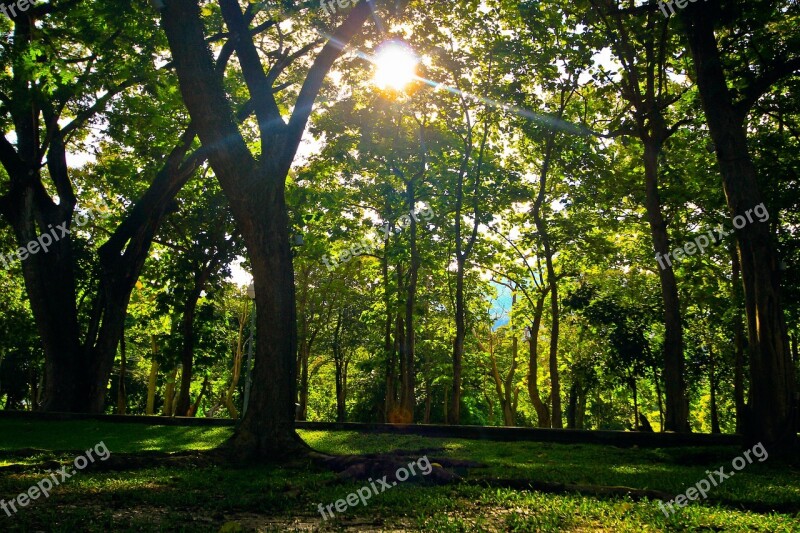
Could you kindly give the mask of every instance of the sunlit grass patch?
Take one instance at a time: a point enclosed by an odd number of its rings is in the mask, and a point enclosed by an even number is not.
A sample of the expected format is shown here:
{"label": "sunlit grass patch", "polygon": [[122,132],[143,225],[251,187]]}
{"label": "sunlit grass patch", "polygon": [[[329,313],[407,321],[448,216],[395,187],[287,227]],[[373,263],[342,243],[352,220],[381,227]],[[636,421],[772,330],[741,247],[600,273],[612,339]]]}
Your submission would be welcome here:
{"label": "sunlit grass patch", "polygon": [[[482,531],[618,531],[635,533],[657,531],[800,531],[800,477],[793,467],[771,460],[751,465],[710,492],[708,501],[694,501],[671,517],[664,516],[656,502],[614,498],[595,498],[572,493],[548,493],[457,484],[438,486],[403,483],[324,523],[316,505],[333,503],[358,489],[363,483],[337,481],[334,474],[308,464],[289,468],[273,465],[170,467],[155,467],[116,472],[84,470],[52,491],[51,497],[26,507],[9,522],[0,514],[0,531],[182,531],[217,532],[227,523],[247,531],[283,531],[314,527],[324,531],[371,529],[475,532]],[[471,460],[488,466],[464,471],[465,478],[473,483],[484,477],[522,479],[571,484],[619,485],[654,489],[677,494],[707,475],[704,470],[727,464],[741,452],[734,448],[665,450],[523,442],[492,442],[457,439],[430,439],[416,436],[346,432],[300,431],[301,436],[315,449],[332,454],[362,454],[396,450],[442,449],[427,454],[433,462],[437,456]],[[70,461],[75,457],[67,450],[82,451],[103,439],[112,454],[150,450],[170,452],[211,449],[232,435],[232,428],[195,428],[92,422],[10,423],[0,420],[0,459],[5,464],[35,465],[47,460]],[[0,474],[0,499],[18,495],[44,476],[42,471]],[[9,449],[65,450],[11,457]],[[768,513],[771,504],[782,507],[783,513]],[[742,510],[759,504],[764,512]]]}

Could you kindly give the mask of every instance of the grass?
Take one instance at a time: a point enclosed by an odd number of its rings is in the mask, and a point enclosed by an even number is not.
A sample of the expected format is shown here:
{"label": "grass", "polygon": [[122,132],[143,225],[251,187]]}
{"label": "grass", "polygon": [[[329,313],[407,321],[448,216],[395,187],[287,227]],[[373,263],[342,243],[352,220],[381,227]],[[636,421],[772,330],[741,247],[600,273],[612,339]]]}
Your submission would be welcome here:
{"label": "grass", "polygon": [[[55,488],[49,499],[38,499],[9,518],[0,510],[0,531],[193,531],[209,532],[321,530],[380,531],[639,531],[737,531],[800,532],[800,474],[796,468],[771,458],[761,463],[756,461],[711,491],[707,500],[693,502],[666,518],[655,502],[499,489],[462,485],[430,486],[406,481],[325,523],[317,512],[317,503],[331,504],[362,487],[360,482],[336,483],[334,474],[309,467],[282,468],[277,466],[160,468],[114,472],[84,471]],[[301,436],[314,447],[328,453],[344,454],[441,447],[444,451],[428,455],[468,459],[485,463],[487,468],[470,469],[466,477],[506,477],[575,484],[619,485],[660,490],[677,495],[724,464],[729,472],[731,460],[741,454],[736,448],[624,449],[601,446],[518,442],[508,443],[437,439],[391,435],[363,435],[350,432],[302,431]],[[96,422],[32,422],[0,419],[0,465],[33,464],[49,459],[68,460],[102,440],[113,454],[145,450],[178,451],[211,449],[231,435],[231,428],[192,428]],[[0,474],[0,497],[9,500],[46,476],[45,472],[30,471]],[[7,452],[24,448],[58,451],[20,460]]]}

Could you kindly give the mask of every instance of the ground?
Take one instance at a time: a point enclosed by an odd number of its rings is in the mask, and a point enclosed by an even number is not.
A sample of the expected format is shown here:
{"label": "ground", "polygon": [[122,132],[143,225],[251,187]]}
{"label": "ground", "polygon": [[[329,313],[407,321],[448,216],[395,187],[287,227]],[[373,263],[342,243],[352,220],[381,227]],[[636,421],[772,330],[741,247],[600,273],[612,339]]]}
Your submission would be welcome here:
{"label": "ground", "polygon": [[[410,479],[326,521],[318,513],[318,504],[329,505],[364,487],[365,481],[342,481],[333,473],[306,462],[289,467],[267,466],[219,466],[192,452],[212,449],[231,435],[231,428],[166,427],[102,422],[33,422],[0,419],[0,498],[8,501],[46,477],[57,460],[65,463],[102,441],[115,460],[130,453],[151,452],[185,453],[182,462],[150,466],[146,455],[125,470],[105,470],[91,466],[54,488],[49,498],[33,501],[10,517],[0,510],[0,531],[187,531],[196,532],[283,531],[680,531],[731,531],[800,532],[800,467],[771,458],[749,465],[710,491],[707,500],[691,502],[668,518],[651,499],[582,496],[577,494],[491,488],[467,483],[433,485]],[[569,445],[527,442],[504,443],[341,432],[302,431],[301,436],[316,449],[331,454],[366,454],[401,449],[427,455],[434,464],[437,458],[469,460],[485,464],[482,468],[455,469],[467,482],[482,479],[529,480],[573,485],[620,486],[679,494],[723,465],[730,471],[731,461],[742,452],[730,447],[654,449],[619,448],[594,445]]]}

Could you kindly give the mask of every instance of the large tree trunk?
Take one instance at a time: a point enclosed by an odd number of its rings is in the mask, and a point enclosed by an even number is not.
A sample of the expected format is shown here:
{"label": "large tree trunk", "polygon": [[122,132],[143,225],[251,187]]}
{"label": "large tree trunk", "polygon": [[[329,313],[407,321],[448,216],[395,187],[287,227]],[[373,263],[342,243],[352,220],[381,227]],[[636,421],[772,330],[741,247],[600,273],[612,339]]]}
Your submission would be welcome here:
{"label": "large tree trunk", "polygon": [[[88,393],[90,374],[87,370],[86,354],[79,342],[79,328],[76,308],[73,246],[69,235],[60,235],[64,231],[54,229],[59,226],[71,231],[74,200],[63,199],[60,205],[39,206],[32,186],[23,190],[13,189],[14,195],[3,208],[3,213],[11,223],[18,243],[22,246],[35,241],[39,235],[36,220],[42,220],[43,234],[56,235],[59,239],[51,244],[48,253],[37,253],[21,262],[23,279],[30,300],[30,304],[45,355],[45,399],[42,411],[90,412]],[[66,180],[66,164],[63,160],[63,173]],[[50,154],[50,158],[57,158],[56,154]]]}
{"label": "large tree trunk", "polygon": [[745,123],[749,107],[733,106],[714,32],[714,14],[709,9],[694,9],[691,19],[684,19],[696,73],[696,79],[723,179],[724,189],[731,217],[741,216],[747,223],[735,232],[740,257],[748,331],[750,372],[749,414],[745,431],[746,444],[761,442],[766,447],[777,451],[789,448],[796,442],[795,395],[795,374],[790,355],[787,332],[780,299],[779,266],[768,224],[755,218],[752,222],[747,221],[746,212],[762,202],[755,169],[749,151]]}
{"label": "large tree trunk", "polygon": [[[645,205],[655,252],[660,262],[669,250],[669,242],[658,189],[658,158],[664,142],[677,130],[678,124],[668,129],[664,115],[680,95],[669,94],[670,85],[664,82],[664,73],[669,71],[673,45],[668,38],[667,22],[651,11],[647,16],[647,32],[641,33],[638,28],[639,22],[629,17],[611,16],[603,20],[612,37],[611,46],[623,66],[619,95],[631,105],[635,134],[644,143]],[[666,418],[663,429],[680,432],[689,431],[688,418],[688,401],[684,376],[683,341],[678,292],[674,274],[668,258],[665,265],[658,267],[664,311],[665,336],[664,349],[664,370],[666,405]],[[619,12],[616,2],[606,0],[601,3],[608,13]]]}
{"label": "large tree trunk", "polygon": [[[73,273],[76,269],[70,236],[66,231],[82,224],[82,216],[75,216],[76,200],[67,165],[61,111],[65,103],[40,98],[43,94],[27,76],[33,71],[23,65],[15,65],[10,108],[17,138],[17,150],[3,138],[0,157],[13,185],[0,200],[0,210],[9,220],[21,245],[26,245],[40,235],[51,234],[53,242],[47,253],[39,253],[23,263],[23,274],[45,353],[45,410],[81,412],[102,412],[110,376],[131,292],[147,256],[151,241],[174,197],[202,160],[194,156],[183,162],[195,136],[190,127],[154,181],[99,252],[99,278],[87,325],[79,326]],[[106,102],[135,83],[132,78],[114,87],[70,126],[79,127],[103,109]],[[14,43],[23,51],[33,36],[34,18],[18,17],[14,20]],[[53,182],[59,201],[56,205],[41,181],[42,161],[46,155],[47,176]],[[15,62],[26,57],[12,54]],[[48,139],[49,144],[40,145],[42,139]],[[81,341],[81,331],[87,333]]]}
{"label": "large tree trunk", "polygon": [[[659,264],[658,271],[664,307],[665,338],[664,347],[664,367],[666,407],[665,431],[689,432],[688,419],[688,402],[684,377],[683,337],[680,307],[677,284],[671,263],[667,259],[662,269]],[[663,217],[660,196],[658,190],[658,160],[662,142],[658,139],[645,139],[644,157],[646,198],[645,203],[654,249],[658,257],[665,256],[669,251],[669,242],[666,223]]]}
{"label": "large tree trunk", "polygon": [[[45,398],[43,410],[54,411],[85,412],[89,410],[88,394],[90,375],[85,353],[80,344],[80,332],[76,302],[75,259],[71,236],[76,199],[68,171],[64,138],[56,112],[57,102],[47,100],[27,63],[27,49],[34,44],[34,17],[20,16],[13,20],[13,45],[6,50],[12,63],[6,66],[13,75],[4,89],[4,113],[10,113],[16,139],[16,148],[4,136],[0,136],[0,158],[11,183],[0,199],[0,210],[12,227],[19,249],[23,278],[45,356]],[[60,201],[56,205],[42,180],[44,166]],[[52,242],[36,241],[40,235]],[[36,243],[35,247],[24,250],[30,243]],[[42,145],[42,139],[49,139],[49,144]],[[28,257],[28,250],[37,251]]]}
{"label": "large tree trunk", "polygon": [[[268,191],[260,199],[261,220],[241,224],[254,273],[256,296],[256,315],[258,338],[253,375],[253,384],[248,409],[233,440],[234,447],[242,452],[264,457],[279,457],[296,448],[300,442],[294,431],[296,387],[296,328],[294,276],[288,230],[289,222],[282,186]],[[274,183],[276,178],[268,175],[263,182]],[[247,211],[256,212],[254,205]]]}
{"label": "large tree trunk", "polygon": [[264,70],[248,24],[236,1],[221,1],[222,14],[230,31],[258,119],[262,152],[258,159],[254,158],[232,118],[232,111],[220,77],[214,69],[197,2],[193,0],[171,0],[164,5],[161,19],[171,48],[182,95],[218,179],[228,199],[247,248],[253,271],[257,309],[257,329],[259,337],[253,374],[254,379],[247,412],[229,444],[239,458],[278,460],[308,449],[294,431],[296,387],[297,326],[294,275],[289,235],[289,220],[285,198],[286,180],[318,93],[328,72],[341,53],[343,47],[363,25],[371,12],[371,3],[362,3],[352,8],[346,20],[318,55],[307,75],[287,125],[274,98],[271,82]]}

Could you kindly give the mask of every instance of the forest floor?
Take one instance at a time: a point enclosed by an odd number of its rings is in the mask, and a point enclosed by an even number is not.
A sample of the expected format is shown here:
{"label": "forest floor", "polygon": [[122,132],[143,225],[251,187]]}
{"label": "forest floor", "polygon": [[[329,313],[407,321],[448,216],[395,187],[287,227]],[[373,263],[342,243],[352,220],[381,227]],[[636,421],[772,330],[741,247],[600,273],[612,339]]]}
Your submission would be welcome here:
{"label": "forest floor", "polygon": [[52,489],[49,499],[41,497],[9,516],[0,509],[0,531],[183,531],[192,532],[297,531],[614,531],[731,531],[800,532],[800,466],[772,458],[751,464],[709,491],[706,500],[691,501],[667,518],[653,499],[612,496],[604,497],[481,486],[470,481],[490,479],[527,480],[551,485],[618,486],[680,494],[722,466],[731,471],[731,461],[742,452],[734,447],[645,449],[579,444],[573,445],[524,442],[489,442],[390,435],[366,435],[349,432],[300,431],[301,436],[317,450],[332,454],[370,454],[400,449],[426,456],[433,462],[457,459],[479,462],[486,466],[455,470],[465,481],[440,486],[419,482],[416,476],[338,514],[334,519],[322,520],[317,504],[328,506],[365,486],[365,481],[345,481],[309,462],[287,467],[219,465],[202,459],[200,452],[214,448],[231,435],[232,428],[151,426],[90,421],[71,422],[0,420],[0,500],[11,500],[54,471],[102,441],[114,458],[145,452],[172,452],[186,460],[169,465],[148,464],[146,453],[128,469],[108,470],[91,465]]}

